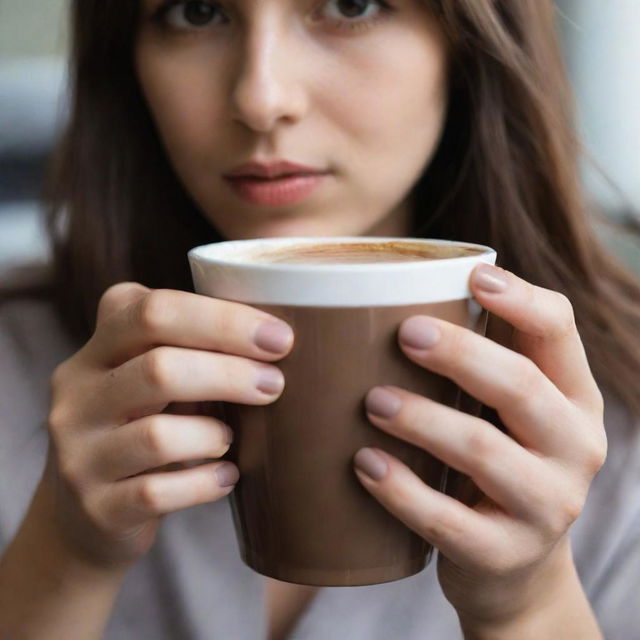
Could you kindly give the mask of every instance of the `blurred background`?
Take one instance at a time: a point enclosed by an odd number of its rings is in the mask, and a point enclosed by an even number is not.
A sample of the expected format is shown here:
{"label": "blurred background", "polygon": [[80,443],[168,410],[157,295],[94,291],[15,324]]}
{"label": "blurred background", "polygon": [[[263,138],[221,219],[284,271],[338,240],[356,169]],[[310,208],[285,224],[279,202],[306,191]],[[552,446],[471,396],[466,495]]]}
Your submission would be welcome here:
{"label": "blurred background", "polygon": [[[65,61],[68,43],[67,13],[69,0],[0,0],[0,268],[25,260],[46,260],[48,252],[40,222],[38,197],[47,156],[63,124],[67,107]],[[569,71],[577,99],[580,131],[589,154],[589,160],[583,163],[583,178],[590,200],[611,219],[625,223],[629,228],[640,225],[640,40],[636,32],[640,20],[640,0],[557,0],[559,26]],[[628,233],[617,231],[594,221],[599,234],[615,253],[640,273],[640,246]]]}

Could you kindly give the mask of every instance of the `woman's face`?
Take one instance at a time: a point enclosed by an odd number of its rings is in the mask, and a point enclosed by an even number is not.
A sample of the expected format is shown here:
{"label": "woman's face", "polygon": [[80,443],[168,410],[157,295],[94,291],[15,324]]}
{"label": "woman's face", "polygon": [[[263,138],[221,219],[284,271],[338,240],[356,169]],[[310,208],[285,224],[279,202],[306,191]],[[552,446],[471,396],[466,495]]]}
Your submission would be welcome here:
{"label": "woman's face", "polygon": [[[410,192],[434,153],[443,125],[447,104],[447,52],[444,38],[422,0],[302,0],[240,0],[169,2],[142,0],[142,15],[136,49],[136,65],[143,90],[174,169],[199,207],[222,235],[230,239],[283,236],[409,235],[411,220]],[[243,182],[253,197],[241,194],[238,181],[230,181],[223,176],[249,160],[267,164],[281,159],[326,172],[322,177]],[[306,196],[295,187],[316,185]]]}

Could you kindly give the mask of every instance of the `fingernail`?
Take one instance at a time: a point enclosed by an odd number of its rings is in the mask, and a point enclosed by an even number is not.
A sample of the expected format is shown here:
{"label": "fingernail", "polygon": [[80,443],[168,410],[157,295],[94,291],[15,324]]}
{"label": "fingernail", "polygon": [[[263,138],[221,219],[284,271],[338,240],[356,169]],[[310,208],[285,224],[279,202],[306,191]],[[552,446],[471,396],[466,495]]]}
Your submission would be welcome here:
{"label": "fingernail", "polygon": [[362,448],[354,455],[354,464],[358,469],[374,481],[379,481],[388,473],[388,464],[373,448]]}
{"label": "fingernail", "polygon": [[491,265],[484,264],[478,267],[477,267],[473,274],[474,281],[478,288],[490,293],[502,293],[507,287],[507,281],[501,271]]}
{"label": "fingernail", "polygon": [[283,353],[287,351],[293,339],[293,331],[287,324],[273,321],[267,321],[260,325],[257,330],[254,339],[255,344],[262,349],[274,353]]}
{"label": "fingernail", "polygon": [[239,472],[236,466],[232,464],[223,464],[216,469],[215,473],[219,487],[227,487],[235,485],[239,479]]}
{"label": "fingernail", "polygon": [[273,369],[261,369],[258,373],[256,381],[256,386],[258,390],[268,394],[278,394],[283,390],[285,382],[283,373],[277,368]]}
{"label": "fingernail", "polygon": [[374,415],[385,419],[389,419],[395,416],[399,411],[403,402],[398,395],[381,387],[377,387],[369,391],[366,398],[366,407],[368,412]]}
{"label": "fingernail", "polygon": [[422,350],[427,349],[435,345],[441,339],[441,332],[438,326],[426,317],[413,317],[402,324],[399,335],[401,342],[410,348]]}
{"label": "fingernail", "polygon": [[234,438],[234,433],[232,429],[227,425],[222,425],[224,426],[225,438],[225,442],[226,444],[230,444],[233,442]]}

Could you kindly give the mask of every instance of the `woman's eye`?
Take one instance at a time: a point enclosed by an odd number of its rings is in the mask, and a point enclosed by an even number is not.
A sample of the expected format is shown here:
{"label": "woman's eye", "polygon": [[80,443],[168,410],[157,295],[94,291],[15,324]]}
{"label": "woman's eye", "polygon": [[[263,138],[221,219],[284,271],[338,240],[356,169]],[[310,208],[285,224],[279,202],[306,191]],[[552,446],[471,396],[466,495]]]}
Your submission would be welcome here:
{"label": "woman's eye", "polygon": [[201,0],[189,0],[185,2],[177,2],[173,1],[164,5],[160,9],[158,17],[165,25],[171,28],[181,30],[208,27],[214,22],[218,14],[218,9],[214,4]]}
{"label": "woman's eye", "polygon": [[[384,0],[327,0],[322,3],[322,19],[326,20],[331,25],[341,29],[356,30],[369,27],[395,10]],[[168,0],[157,12],[156,17],[162,25],[177,31],[198,30],[220,23],[221,16],[219,7],[210,1],[200,0]]]}
{"label": "woman's eye", "polygon": [[[366,22],[373,15],[375,16],[381,8],[381,3],[376,1],[375,3],[370,0],[328,0],[328,7],[336,7],[332,17],[339,20],[345,17],[349,19],[359,18]],[[367,11],[373,7],[374,12]]]}

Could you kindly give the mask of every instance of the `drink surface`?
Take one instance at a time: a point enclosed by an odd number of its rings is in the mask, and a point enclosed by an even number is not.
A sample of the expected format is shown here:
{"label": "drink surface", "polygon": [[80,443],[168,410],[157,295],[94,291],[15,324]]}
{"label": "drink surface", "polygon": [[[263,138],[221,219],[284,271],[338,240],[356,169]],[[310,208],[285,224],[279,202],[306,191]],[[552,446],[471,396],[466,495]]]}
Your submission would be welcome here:
{"label": "drink surface", "polygon": [[441,245],[409,242],[388,242],[310,244],[296,245],[283,248],[263,249],[244,254],[239,254],[238,258],[255,263],[282,264],[331,264],[415,262],[480,255],[481,251],[463,246],[445,246]]}

